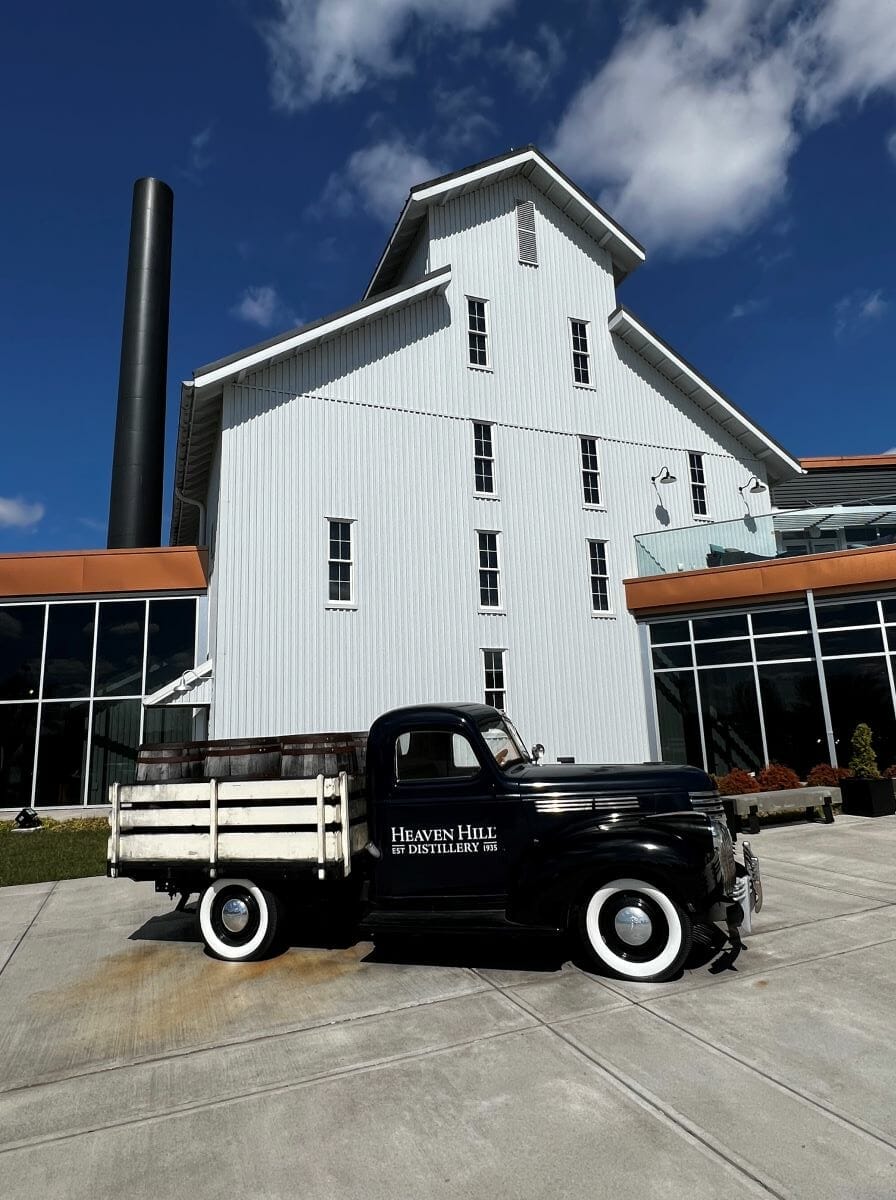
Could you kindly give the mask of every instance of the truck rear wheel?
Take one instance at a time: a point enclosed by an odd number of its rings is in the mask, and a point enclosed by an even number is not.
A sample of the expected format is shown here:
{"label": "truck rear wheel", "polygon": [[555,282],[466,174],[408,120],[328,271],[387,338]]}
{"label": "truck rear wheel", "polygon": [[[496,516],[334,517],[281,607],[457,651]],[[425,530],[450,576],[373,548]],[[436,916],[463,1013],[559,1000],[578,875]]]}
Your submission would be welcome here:
{"label": "truck rear wheel", "polygon": [[581,944],[594,965],[621,978],[641,982],[656,982],[668,979],[680,970],[691,948],[692,930],[690,918],[680,905],[661,888],[650,882],[633,878],[617,878],[599,885],[582,903],[578,912],[578,925]]}
{"label": "truck rear wheel", "polygon": [[245,879],[218,879],[203,892],[198,911],[200,931],[209,951],[218,958],[230,961],[248,961],[262,958],[270,948],[276,935],[279,913],[279,902],[272,893]]}

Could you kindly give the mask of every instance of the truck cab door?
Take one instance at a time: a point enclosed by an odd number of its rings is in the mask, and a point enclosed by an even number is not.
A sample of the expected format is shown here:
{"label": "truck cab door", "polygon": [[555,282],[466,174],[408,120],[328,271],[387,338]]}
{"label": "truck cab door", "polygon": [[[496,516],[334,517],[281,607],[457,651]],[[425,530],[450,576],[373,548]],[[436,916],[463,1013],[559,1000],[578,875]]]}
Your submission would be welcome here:
{"label": "truck cab door", "polygon": [[378,844],[382,855],[374,874],[377,901],[418,899],[435,905],[465,900],[472,906],[488,907],[507,893],[509,877],[526,837],[523,808],[516,789],[503,790],[501,776],[486,750],[477,750],[463,732],[422,727],[405,731],[395,738],[392,780],[379,799]]}

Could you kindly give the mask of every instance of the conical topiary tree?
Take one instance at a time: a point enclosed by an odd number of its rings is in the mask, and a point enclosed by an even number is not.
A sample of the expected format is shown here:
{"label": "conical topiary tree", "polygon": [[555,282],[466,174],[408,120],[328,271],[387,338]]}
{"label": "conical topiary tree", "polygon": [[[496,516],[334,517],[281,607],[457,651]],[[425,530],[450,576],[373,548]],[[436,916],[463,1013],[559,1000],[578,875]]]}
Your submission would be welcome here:
{"label": "conical topiary tree", "polygon": [[852,754],[849,765],[850,769],[856,778],[875,780],[881,777],[872,741],[872,733],[870,727],[864,723],[860,723],[856,727],[851,739]]}

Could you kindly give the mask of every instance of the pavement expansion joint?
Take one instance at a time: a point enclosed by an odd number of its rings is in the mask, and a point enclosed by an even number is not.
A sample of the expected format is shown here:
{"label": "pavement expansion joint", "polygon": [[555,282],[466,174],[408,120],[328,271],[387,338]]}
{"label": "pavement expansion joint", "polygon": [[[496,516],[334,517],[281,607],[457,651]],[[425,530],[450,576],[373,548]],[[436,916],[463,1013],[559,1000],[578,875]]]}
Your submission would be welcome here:
{"label": "pavement expansion joint", "polygon": [[34,926],[44,909],[47,903],[56,890],[59,881],[56,881],[53,885],[45,894],[37,910],[31,920],[15,942],[12,950],[4,963],[0,967],[0,977],[5,972],[25,938]]}

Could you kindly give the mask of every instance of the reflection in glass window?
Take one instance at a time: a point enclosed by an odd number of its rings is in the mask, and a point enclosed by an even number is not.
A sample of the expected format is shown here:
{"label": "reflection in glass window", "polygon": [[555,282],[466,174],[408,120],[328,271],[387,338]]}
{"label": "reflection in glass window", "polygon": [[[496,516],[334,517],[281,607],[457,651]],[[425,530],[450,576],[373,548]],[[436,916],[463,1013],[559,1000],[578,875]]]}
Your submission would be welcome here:
{"label": "reflection in glass window", "polygon": [[664,644],[690,641],[689,621],[683,621],[673,621],[659,622],[650,625],[650,633],[652,645]]}
{"label": "reflection in glass window", "polygon": [[816,663],[811,662],[762,665],[758,668],[769,759],[791,766],[803,779],[815,764],[828,761],[829,757]]}
{"label": "reflection in glass window", "polygon": [[756,689],[752,667],[734,667],[724,671],[699,671],[699,683],[707,757],[707,769],[714,774],[724,774],[736,767],[754,770],[764,765]]}
{"label": "reflection in glass window", "polygon": [[396,778],[400,781],[468,777],[478,773],[480,769],[478,761],[467,739],[461,735],[442,730],[424,730],[408,731],[396,740]]}
{"label": "reflection in glass window", "polygon": [[750,614],[754,635],[785,633],[810,630],[808,607],[804,604],[799,607],[787,609],[758,610]]}
{"label": "reflection in glass window", "polygon": [[45,615],[45,605],[18,605],[14,606],[0,606],[0,699],[21,699],[36,698],[39,690],[41,661]]}
{"label": "reflection in glass window", "polygon": [[169,705],[145,708],[143,740],[143,744],[158,744],[172,742],[183,742],[195,740],[193,708],[188,705]]}
{"label": "reflection in glass window", "polygon": [[816,620],[820,629],[842,626],[853,626],[879,623],[878,607],[876,601],[862,601],[849,603],[816,603]]}
{"label": "reflection in glass window", "polygon": [[857,724],[864,721],[871,729],[880,768],[885,768],[896,761],[896,723],[885,657],[876,658],[829,660],[824,662],[824,671],[837,753],[840,765],[847,766],[851,755],[851,738]]}
{"label": "reflection in glass window", "polygon": [[744,637],[748,634],[746,614],[726,614],[718,617],[700,618],[695,618],[693,622],[694,636],[695,640],[712,639],[734,637]]}
{"label": "reflection in glass window", "polygon": [[757,661],[792,659],[808,657],[814,657],[814,648],[810,634],[796,634],[756,639],[755,644]]}
{"label": "reflection in glass window", "polygon": [[164,685],[175,680],[186,670],[195,665],[196,599],[154,600],[149,602],[149,616],[146,675],[146,693],[151,694]]}
{"label": "reflection in glass window", "polygon": [[749,663],[753,660],[748,638],[729,641],[723,641],[711,643],[697,643],[695,647],[697,666],[712,666],[739,663]]}
{"label": "reflection in glass window", "polygon": [[74,603],[70,604],[50,604],[48,611],[46,655],[43,698],[88,697],[91,691],[91,668],[93,653],[95,603]]}
{"label": "reflection in glass window", "polygon": [[115,782],[130,784],[134,782],[136,757],[139,740],[141,701],[136,700],[98,701],[94,703],[91,749],[90,780],[88,802],[96,804],[108,803],[109,785]]}
{"label": "reflection in glass window", "polygon": [[885,622],[896,622],[896,598],[885,598],[881,603]]}
{"label": "reflection in glass window", "polygon": [[38,806],[62,806],[77,805],[82,802],[87,757],[88,701],[48,703],[42,705],[40,720],[38,761],[35,799]]}
{"label": "reflection in glass window", "polygon": [[820,633],[820,643],[823,657],[835,655],[853,655],[869,653],[883,653],[882,630],[878,628],[864,628]]}
{"label": "reflection in glass window", "polygon": [[99,608],[95,686],[95,695],[142,695],[142,674],[144,645],[145,603],[141,601],[101,602]]}
{"label": "reflection in glass window", "polygon": [[693,671],[657,675],[655,679],[657,710],[662,760],[668,762],[703,766],[695,681]]}
{"label": "reflection in glass window", "polygon": [[691,645],[659,646],[653,650],[653,661],[655,669],[681,668],[693,666]]}
{"label": "reflection in glass window", "polygon": [[31,801],[34,749],[38,707],[36,703],[26,704],[0,704],[0,806],[14,808],[30,805]]}

